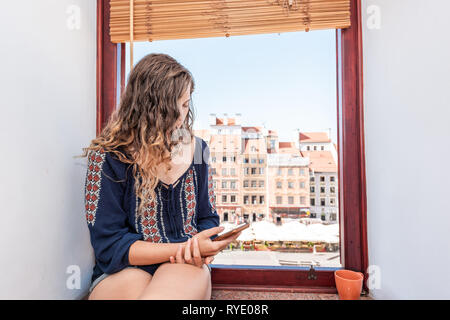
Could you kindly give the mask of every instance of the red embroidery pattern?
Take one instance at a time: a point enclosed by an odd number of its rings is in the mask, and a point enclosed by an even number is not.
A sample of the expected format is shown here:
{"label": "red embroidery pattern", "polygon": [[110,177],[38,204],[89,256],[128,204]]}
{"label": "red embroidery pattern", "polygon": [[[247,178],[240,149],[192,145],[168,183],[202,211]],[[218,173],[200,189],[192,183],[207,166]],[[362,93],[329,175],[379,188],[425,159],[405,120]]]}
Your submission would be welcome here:
{"label": "red embroidery pattern", "polygon": [[193,173],[193,169],[190,169],[188,173],[187,177],[185,181],[185,196],[187,211],[187,215],[186,220],[184,223],[184,233],[192,236],[196,234],[197,232],[196,228],[193,226],[192,221],[195,212],[196,206],[196,199],[195,194]]}
{"label": "red embroidery pattern", "polygon": [[210,165],[208,168],[208,187],[209,201],[211,205],[213,213],[215,210],[216,212],[215,195],[213,187],[213,183],[212,168]]}
{"label": "red embroidery pattern", "polygon": [[143,234],[144,240],[155,243],[162,242],[162,238],[158,229],[156,215],[157,210],[156,208],[158,204],[155,200],[153,200],[144,207],[144,212],[141,218],[141,229]]}
{"label": "red embroidery pattern", "polygon": [[91,150],[88,155],[88,168],[86,177],[85,194],[85,199],[86,219],[88,224],[94,225],[96,216],[96,212],[98,205],[99,197],[101,186],[101,171],[106,155],[102,149],[95,151]]}

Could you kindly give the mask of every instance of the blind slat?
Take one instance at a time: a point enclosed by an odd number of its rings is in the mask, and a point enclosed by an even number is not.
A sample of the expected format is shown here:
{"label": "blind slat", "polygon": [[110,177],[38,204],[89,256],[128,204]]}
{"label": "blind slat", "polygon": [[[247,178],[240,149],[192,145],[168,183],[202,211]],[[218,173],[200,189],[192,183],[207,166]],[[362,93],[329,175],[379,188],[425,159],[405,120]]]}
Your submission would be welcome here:
{"label": "blind slat", "polygon": [[[135,41],[146,41],[184,39],[231,36],[239,35],[304,31],[323,29],[333,29],[350,27],[350,0],[257,0],[133,0],[133,30],[130,30],[130,0],[110,0],[110,32],[111,42],[116,43]],[[293,4],[288,10],[284,5],[289,3]]]}

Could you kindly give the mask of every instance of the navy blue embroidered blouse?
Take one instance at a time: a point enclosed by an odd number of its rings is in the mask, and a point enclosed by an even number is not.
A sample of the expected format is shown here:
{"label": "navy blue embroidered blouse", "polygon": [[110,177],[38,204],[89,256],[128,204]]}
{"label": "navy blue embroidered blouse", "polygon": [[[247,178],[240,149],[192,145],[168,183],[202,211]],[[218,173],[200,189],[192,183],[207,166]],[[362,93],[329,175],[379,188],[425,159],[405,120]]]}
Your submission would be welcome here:
{"label": "navy blue embroidered blouse", "polygon": [[[206,141],[196,136],[194,157],[190,166],[176,182],[167,186],[160,181],[155,189],[156,195],[155,199],[144,208],[143,216],[138,216],[137,211],[140,199],[135,195],[132,165],[121,162],[113,153],[100,150],[95,152],[91,150],[88,156],[88,166],[85,183],[85,201],[86,217],[96,261],[91,280],[93,281],[103,273],[111,274],[130,266],[128,256],[130,246],[137,240],[141,240],[159,243],[176,243],[186,241],[198,232],[214,227],[219,226],[220,220],[216,210],[211,168],[209,164],[209,148]],[[161,263],[137,267],[153,274]],[[214,235],[211,240],[218,236]]]}

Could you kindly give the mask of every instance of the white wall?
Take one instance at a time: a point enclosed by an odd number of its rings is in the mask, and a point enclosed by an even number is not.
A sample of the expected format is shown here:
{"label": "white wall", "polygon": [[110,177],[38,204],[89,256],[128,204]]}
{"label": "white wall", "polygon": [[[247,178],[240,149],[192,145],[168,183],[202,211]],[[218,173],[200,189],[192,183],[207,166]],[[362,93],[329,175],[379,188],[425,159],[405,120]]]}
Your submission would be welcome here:
{"label": "white wall", "polygon": [[[1,40],[0,53],[0,131],[2,155],[0,161],[0,188],[1,210],[0,238],[1,248],[0,299],[78,299],[86,294],[92,272],[93,256],[83,210],[85,166],[85,158],[74,159],[95,135],[96,47],[96,0],[22,0],[22,1],[0,1]],[[81,288],[71,290],[66,287],[67,269],[71,265],[79,266],[81,273]],[[76,25],[78,12],[80,19],[79,30]]]}
{"label": "white wall", "polygon": [[[450,264],[450,215],[449,190],[450,172],[448,168],[450,156],[450,21],[448,17],[450,2],[446,0],[362,0],[363,34],[365,134],[367,175],[369,264],[379,266],[381,273],[381,287],[371,291],[375,299],[450,299],[450,274],[447,269]],[[371,29],[375,16],[366,12],[369,5],[377,5],[368,10],[380,9],[380,29]]]}

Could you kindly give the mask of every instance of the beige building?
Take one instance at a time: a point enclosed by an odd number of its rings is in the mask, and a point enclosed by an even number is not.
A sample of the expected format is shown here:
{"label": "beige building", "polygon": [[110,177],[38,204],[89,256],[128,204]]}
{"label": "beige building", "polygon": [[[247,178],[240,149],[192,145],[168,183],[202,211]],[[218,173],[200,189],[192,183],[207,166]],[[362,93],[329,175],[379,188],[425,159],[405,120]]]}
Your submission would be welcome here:
{"label": "beige building", "polygon": [[[337,204],[334,196],[337,186],[336,166],[330,148],[334,146],[326,133],[302,133],[298,142],[279,142],[277,132],[261,127],[246,127],[241,125],[241,114],[230,117],[226,114],[220,117],[210,113],[209,130],[195,130],[195,134],[203,138],[209,144],[217,211],[222,221],[235,222],[266,220],[277,223],[282,222],[282,218],[292,218],[309,217],[311,212],[314,217],[325,212],[327,221],[331,221],[336,215]],[[316,190],[323,191],[322,185],[316,186],[316,181],[321,179],[324,174],[328,180],[326,198],[328,208],[316,207],[321,203],[323,194],[316,194]],[[333,163],[325,167],[323,160],[325,151],[327,155],[324,161]],[[314,209],[310,209],[312,201]],[[321,174],[316,178],[315,174]],[[307,145],[302,143],[311,143]]]}
{"label": "beige building", "polygon": [[301,156],[300,152],[293,142],[279,142],[278,147],[278,153],[273,153],[268,155],[268,172],[269,216],[270,220],[276,223],[280,223],[283,218],[298,218],[307,216],[309,212],[309,168],[308,170],[309,159]]}
{"label": "beige building", "polygon": [[319,218],[325,223],[339,223],[338,200],[337,160],[337,154],[336,145],[332,143],[327,133],[323,132],[310,132],[308,133],[300,133],[299,138],[299,143],[302,155],[309,158],[310,182],[310,208],[311,218]]}

